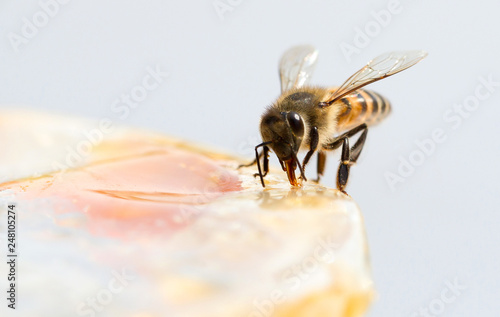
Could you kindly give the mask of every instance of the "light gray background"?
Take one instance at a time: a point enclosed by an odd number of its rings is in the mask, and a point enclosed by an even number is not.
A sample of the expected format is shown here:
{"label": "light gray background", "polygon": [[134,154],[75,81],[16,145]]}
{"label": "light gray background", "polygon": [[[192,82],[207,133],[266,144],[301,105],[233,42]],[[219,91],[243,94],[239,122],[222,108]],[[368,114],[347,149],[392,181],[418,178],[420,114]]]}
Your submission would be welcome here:
{"label": "light gray background", "polygon": [[[148,128],[219,147],[251,158],[252,148],[258,140],[258,121],[261,113],[279,94],[277,63],[282,53],[291,46],[304,43],[314,44],[321,52],[313,83],[324,85],[338,85],[373,57],[390,50],[423,49],[429,51],[429,57],[411,69],[369,87],[389,97],[395,110],[386,122],[370,130],[368,141],[358,165],[353,168],[348,190],[364,211],[378,297],[369,316],[425,316],[419,309],[429,309],[429,315],[454,316],[497,316],[499,308],[499,188],[498,184],[500,145],[497,126],[500,116],[500,87],[494,87],[492,93],[455,128],[442,117],[465,100],[473,100],[480,77],[500,80],[499,44],[500,8],[497,1],[400,1],[401,13],[391,15],[391,22],[377,30],[372,13],[387,9],[389,0],[367,2],[314,0],[306,1],[220,0],[234,6],[220,17],[213,6],[215,0],[179,1],[69,1],[31,38],[16,51],[8,36],[13,33],[21,34],[25,18],[31,20],[41,9],[38,1],[2,0],[0,6],[0,104],[99,118],[107,117],[117,122]],[[170,75],[123,121],[111,107],[114,101],[141,83],[149,67],[158,67]],[[403,181],[391,188],[384,175],[389,172],[397,173],[401,157],[407,160],[419,149],[414,141],[429,138],[435,129],[442,129],[447,137]],[[366,46],[348,59],[341,51],[341,43],[353,44],[357,29],[368,28],[373,32]],[[337,156],[331,156],[325,179],[326,184],[333,185]],[[456,281],[467,288],[454,295],[447,285]],[[441,298],[443,291],[449,300]],[[308,175],[314,175],[312,166]]]}

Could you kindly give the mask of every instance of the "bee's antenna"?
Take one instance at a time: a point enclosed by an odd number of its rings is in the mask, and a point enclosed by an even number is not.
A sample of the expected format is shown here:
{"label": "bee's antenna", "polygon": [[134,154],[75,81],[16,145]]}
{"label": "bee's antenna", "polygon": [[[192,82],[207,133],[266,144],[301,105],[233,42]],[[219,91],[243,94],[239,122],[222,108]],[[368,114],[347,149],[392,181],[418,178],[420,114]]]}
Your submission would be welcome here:
{"label": "bee's antenna", "polygon": [[264,146],[265,146],[272,143],[272,141],[267,141],[269,142],[264,142],[260,144],[255,147],[256,159],[257,164],[260,178],[262,186],[265,187],[265,185],[261,169],[260,161],[258,152],[258,148]]}

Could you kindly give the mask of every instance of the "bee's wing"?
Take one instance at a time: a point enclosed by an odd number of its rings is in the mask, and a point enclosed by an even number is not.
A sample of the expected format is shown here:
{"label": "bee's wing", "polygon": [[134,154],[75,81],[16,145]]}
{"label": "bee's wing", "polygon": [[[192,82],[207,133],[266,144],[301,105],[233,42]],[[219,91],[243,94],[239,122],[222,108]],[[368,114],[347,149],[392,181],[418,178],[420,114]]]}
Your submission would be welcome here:
{"label": "bee's wing", "polygon": [[279,69],[281,84],[281,91],[284,92],[293,88],[298,88],[307,83],[314,70],[316,64],[318,53],[314,47],[307,45],[293,47],[284,53],[280,62]]}
{"label": "bee's wing", "polygon": [[402,71],[414,65],[427,56],[427,52],[415,50],[413,51],[402,51],[386,53],[375,58],[345,81],[329,98],[325,103],[330,104],[350,93],[353,91],[371,83],[390,76]]}

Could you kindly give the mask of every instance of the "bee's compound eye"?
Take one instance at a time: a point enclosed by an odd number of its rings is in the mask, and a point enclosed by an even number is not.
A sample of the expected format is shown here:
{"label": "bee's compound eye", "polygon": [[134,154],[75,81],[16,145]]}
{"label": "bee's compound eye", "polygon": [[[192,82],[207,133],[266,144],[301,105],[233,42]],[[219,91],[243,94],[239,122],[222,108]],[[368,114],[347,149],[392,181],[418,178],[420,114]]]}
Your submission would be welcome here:
{"label": "bee's compound eye", "polygon": [[295,136],[302,137],[304,134],[304,123],[301,117],[298,113],[292,111],[287,114],[287,120],[291,129]]}

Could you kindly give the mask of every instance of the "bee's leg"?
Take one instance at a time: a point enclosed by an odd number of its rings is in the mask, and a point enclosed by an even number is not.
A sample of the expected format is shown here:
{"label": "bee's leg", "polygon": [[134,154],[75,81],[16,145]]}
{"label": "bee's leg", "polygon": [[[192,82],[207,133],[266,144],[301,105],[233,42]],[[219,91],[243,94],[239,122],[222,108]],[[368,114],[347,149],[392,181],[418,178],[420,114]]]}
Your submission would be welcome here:
{"label": "bee's leg", "polygon": [[343,140],[342,153],[341,158],[341,162],[338,169],[337,176],[337,188],[341,191],[345,193],[345,187],[347,183],[348,179],[351,162],[350,158],[349,140],[346,136]]}
{"label": "bee's leg", "polygon": [[[254,177],[260,176],[261,183],[264,188],[265,184],[263,179],[267,174],[269,170],[269,159],[268,155],[269,149],[265,144],[268,144],[272,142],[266,142],[268,143],[263,143],[257,146],[256,146],[255,150],[256,154],[256,160],[258,168],[258,173],[254,173]],[[264,173],[262,173],[260,162],[260,157],[263,156],[263,167]],[[258,152],[258,148],[259,146],[263,146],[263,150],[259,155]]]}
{"label": "bee's leg", "polygon": [[[260,176],[261,183],[263,187],[265,187],[265,183],[264,182],[263,177],[266,176],[269,170],[269,160],[268,155],[269,149],[267,145],[272,143],[272,141],[268,141],[270,142],[264,142],[260,144],[255,147],[255,153],[256,157],[253,163],[245,166],[250,166],[256,163],[258,168],[258,173],[254,174],[255,177]],[[263,167],[264,169],[264,173],[262,173],[261,165],[260,163],[260,159],[263,155],[264,157]],[[263,151],[259,154],[258,149],[259,147],[263,147]],[[246,165],[242,165],[237,168],[239,168],[244,166]]]}
{"label": "bee's leg", "polygon": [[310,148],[305,157],[304,158],[302,165],[303,170],[305,171],[305,169],[306,165],[316,150],[318,146],[319,140],[319,136],[317,127],[313,127],[310,132]]}
{"label": "bee's leg", "polygon": [[325,167],[326,161],[326,153],[323,151],[318,151],[317,160],[317,179],[314,181],[319,183],[320,179],[323,175]]}
{"label": "bee's leg", "polygon": [[263,158],[263,171],[264,169],[263,177],[265,177],[269,171],[269,159],[268,152],[269,154],[269,149],[266,145],[265,147],[264,145],[262,154]]}
{"label": "bee's leg", "polygon": [[[349,175],[350,166],[356,162],[361,152],[365,142],[368,130],[366,124],[362,124],[345,133],[338,137],[329,144],[322,146],[326,149],[331,150],[337,149],[342,143],[342,149],[341,162],[338,169],[337,178],[337,188],[345,193],[345,187],[346,187]],[[363,131],[361,135],[356,142],[352,148],[350,148],[349,143],[349,138],[361,131]]]}
{"label": "bee's leg", "polygon": [[368,129],[365,128],[364,130],[354,145],[350,150],[350,158],[351,164],[352,164],[356,163],[362,150],[366,140]]}
{"label": "bee's leg", "polygon": [[297,157],[295,152],[292,151],[293,158],[295,163],[294,164],[294,170],[297,164],[300,171],[300,177],[298,178],[304,179],[302,180],[307,181],[307,179],[305,175],[303,166],[300,163],[300,162]]}
{"label": "bee's leg", "polygon": [[241,164],[236,168],[239,169],[243,167],[249,167],[254,165],[258,162],[256,161],[261,158],[263,154],[263,152],[261,152],[258,157],[259,158],[255,158],[251,163],[247,164]]}
{"label": "bee's leg", "polygon": [[323,149],[328,150],[334,150],[340,147],[343,143],[343,139],[347,137],[349,137],[348,138],[353,136],[359,132],[367,129],[367,124],[363,123],[337,137],[333,139],[330,143],[323,145]]}

